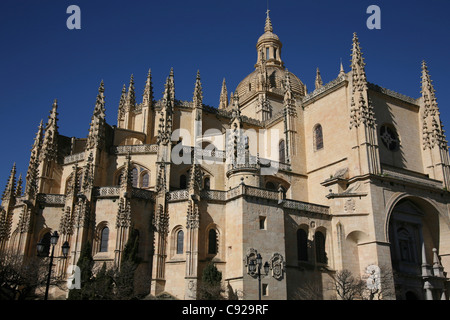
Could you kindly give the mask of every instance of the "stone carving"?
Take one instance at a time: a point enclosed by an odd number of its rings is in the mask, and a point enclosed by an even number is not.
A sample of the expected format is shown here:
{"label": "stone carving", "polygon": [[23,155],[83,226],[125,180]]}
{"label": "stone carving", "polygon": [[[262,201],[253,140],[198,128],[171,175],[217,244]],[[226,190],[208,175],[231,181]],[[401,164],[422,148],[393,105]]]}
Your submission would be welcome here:
{"label": "stone carving", "polygon": [[130,227],[131,223],[131,207],[129,201],[123,198],[121,198],[119,204],[119,205],[116,222],[116,228],[125,227]]}
{"label": "stone carving", "polygon": [[157,210],[154,215],[153,222],[153,227],[155,231],[161,234],[166,234],[168,233],[169,221],[169,217],[167,213],[165,211],[163,205],[160,204],[157,208]]}
{"label": "stone carving", "polygon": [[282,255],[278,253],[274,253],[270,260],[269,261],[270,270],[272,271],[272,276],[277,280],[282,280],[284,276],[285,266],[285,264],[284,259]]}
{"label": "stone carving", "polygon": [[68,205],[65,209],[65,210],[61,219],[59,230],[63,235],[71,235],[73,231],[73,218],[71,214],[71,209]]}
{"label": "stone carving", "polygon": [[256,270],[251,272],[249,266],[251,261],[255,261],[256,264],[256,258],[258,253],[256,249],[252,248],[247,249],[247,253],[244,261],[245,265],[246,268],[247,266],[247,272],[250,276],[255,277],[257,276],[257,274]]}
{"label": "stone carving", "polygon": [[187,229],[192,229],[199,228],[199,213],[198,206],[194,204],[193,205],[193,201],[189,201],[188,205],[187,216],[187,226],[186,224]]}
{"label": "stone carving", "polygon": [[350,213],[355,211],[356,207],[355,206],[355,200],[350,198],[345,201],[344,207],[344,211],[346,212],[350,212]]}

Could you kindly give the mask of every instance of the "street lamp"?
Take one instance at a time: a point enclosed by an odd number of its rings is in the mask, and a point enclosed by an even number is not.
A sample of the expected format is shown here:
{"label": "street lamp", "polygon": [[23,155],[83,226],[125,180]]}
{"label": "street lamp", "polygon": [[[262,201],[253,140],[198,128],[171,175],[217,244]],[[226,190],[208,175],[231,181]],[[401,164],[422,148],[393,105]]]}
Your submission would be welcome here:
{"label": "street lamp", "polygon": [[[54,231],[52,235],[50,237],[50,244],[52,247],[51,255],[50,256],[49,271],[47,276],[47,280],[45,293],[44,300],[48,300],[48,294],[50,283],[51,273],[53,265],[54,251],[54,249],[58,241],[59,237],[57,231]],[[45,256],[46,254],[45,255],[46,244],[42,242],[42,239],[37,245],[38,256]],[[65,242],[62,247],[62,251],[64,259],[65,257],[66,259],[70,248],[68,241],[65,241]],[[47,254],[48,256],[48,251]]]}
{"label": "street lamp", "polygon": [[[257,274],[258,280],[258,284],[259,300],[261,300],[261,276],[262,258],[260,254],[258,253],[255,261],[255,259],[254,259],[249,262],[249,269],[250,273],[255,273],[255,271],[257,271],[256,276]],[[263,266],[265,275],[268,275],[269,269],[269,263],[266,261]]]}

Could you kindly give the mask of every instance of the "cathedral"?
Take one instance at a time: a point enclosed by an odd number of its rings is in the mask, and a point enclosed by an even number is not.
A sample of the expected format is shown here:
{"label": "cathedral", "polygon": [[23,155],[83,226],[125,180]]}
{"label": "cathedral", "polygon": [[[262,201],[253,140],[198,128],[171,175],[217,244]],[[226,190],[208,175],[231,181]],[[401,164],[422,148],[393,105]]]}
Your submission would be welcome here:
{"label": "cathedral", "polygon": [[[254,70],[229,92],[224,78],[217,106],[204,105],[200,72],[193,80],[193,97],[187,101],[175,98],[175,71],[170,69],[162,98],[155,99],[149,70],[142,99],[137,100],[133,75],[118,101],[117,124],[108,124],[105,119],[105,87],[100,83],[87,137],[76,138],[60,135],[58,125],[58,101],[54,100],[47,123],[39,123],[24,180],[13,166],[2,197],[0,217],[0,250],[29,257],[36,256],[38,244],[50,250],[50,235],[57,230],[60,238],[56,246],[53,272],[64,279],[70,276],[69,267],[77,264],[83,245],[90,241],[95,264],[119,268],[125,245],[134,231],[139,237],[139,271],[149,278],[147,292],[153,296],[167,294],[179,299],[195,299],[203,270],[211,262],[222,272],[222,285],[242,299],[293,300],[312,282],[323,299],[339,298],[326,285],[340,270],[349,270],[355,277],[373,277],[372,289],[392,289],[383,299],[448,300],[450,283],[445,270],[450,270],[450,166],[448,148],[427,63],[422,62],[420,97],[415,99],[369,82],[366,76],[364,59],[356,32],[349,42],[351,57],[350,69],[346,72],[342,64],[331,82],[323,83],[318,68],[314,88],[308,91],[302,80],[290,71],[282,60],[282,45],[267,11],[263,34],[257,40]],[[71,246],[65,259],[61,254],[64,242]],[[58,291],[51,287],[50,296],[57,297]],[[389,280],[381,282],[382,272]]]}

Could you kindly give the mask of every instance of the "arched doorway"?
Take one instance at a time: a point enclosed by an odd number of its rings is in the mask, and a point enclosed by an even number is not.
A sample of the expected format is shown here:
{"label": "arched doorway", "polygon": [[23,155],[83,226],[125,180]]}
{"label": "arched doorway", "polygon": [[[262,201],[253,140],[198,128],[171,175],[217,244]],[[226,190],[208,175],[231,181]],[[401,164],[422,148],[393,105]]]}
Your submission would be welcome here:
{"label": "arched doorway", "polygon": [[388,239],[390,243],[391,260],[394,277],[395,290],[397,299],[405,300],[416,299],[425,299],[425,295],[420,293],[424,293],[424,279],[423,275],[426,268],[432,274],[433,248],[439,248],[440,237],[439,218],[439,214],[435,207],[426,200],[416,197],[403,197],[395,203],[390,214],[388,224]]}

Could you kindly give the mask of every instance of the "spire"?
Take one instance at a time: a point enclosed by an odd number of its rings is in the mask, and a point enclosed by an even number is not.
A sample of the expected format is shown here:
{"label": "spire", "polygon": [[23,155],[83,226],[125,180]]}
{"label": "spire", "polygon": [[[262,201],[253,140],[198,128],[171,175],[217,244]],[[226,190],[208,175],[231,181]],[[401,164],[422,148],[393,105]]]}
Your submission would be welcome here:
{"label": "spire", "polygon": [[3,193],[2,198],[3,201],[8,200],[9,200],[14,197],[15,193],[16,185],[16,179],[15,174],[16,176],[16,163],[14,163],[12,168],[10,172],[10,175],[7,182],[5,189]]}
{"label": "spire", "polygon": [[360,92],[367,89],[367,83],[366,78],[364,58],[363,59],[358,37],[355,31],[353,35],[353,42],[351,58],[352,56],[351,65],[353,76],[353,90],[354,92],[357,88]]}
{"label": "spire", "polygon": [[315,88],[316,90],[323,86],[323,84],[319,69],[318,67],[316,71]]}
{"label": "spire", "polygon": [[163,105],[160,112],[159,125],[157,136],[157,144],[161,143],[167,145],[171,139],[172,129],[172,117],[173,109],[175,102],[174,76],[172,67],[169,76],[166,80],[165,89],[163,95]]}
{"label": "spire", "polygon": [[[433,148],[436,144],[443,149],[447,149],[447,141],[444,132],[442,123],[440,119],[440,114],[435,93],[434,87],[431,80],[426,63],[423,60],[422,65],[422,90],[421,90],[424,107],[423,112],[423,134],[424,148]],[[428,129],[432,129],[429,132]]]}
{"label": "spire", "polygon": [[439,116],[439,112],[433,84],[429,74],[428,68],[425,61],[422,61],[422,89],[421,91],[424,102],[424,117],[426,117],[430,114],[434,117],[437,113]]}
{"label": "spire", "polygon": [[226,85],[225,78],[223,80],[220,97],[219,108],[220,109],[226,109],[228,106],[228,96],[227,89]]}
{"label": "spire", "polygon": [[170,94],[170,100],[174,103],[175,98],[175,94],[174,77],[174,71],[172,66],[169,76],[170,88],[169,92]]}
{"label": "spire", "polygon": [[[44,131],[43,126],[43,120],[41,119],[34,141],[31,151],[31,156],[35,159],[33,160],[38,160],[39,154],[41,150],[43,142]],[[30,161],[31,163],[31,158]]]}
{"label": "spire", "polygon": [[270,18],[269,14],[270,10],[268,9],[267,8],[266,14],[266,18],[264,31],[267,32],[273,32],[273,28]]}
{"label": "spire", "polygon": [[203,95],[202,91],[202,87],[200,79],[200,73],[198,69],[197,73],[195,86],[193,100],[194,104],[194,108],[202,108]]}
{"label": "spire", "polygon": [[36,194],[37,188],[38,171],[39,163],[39,157],[42,146],[43,140],[43,120],[41,120],[34,141],[34,143],[31,150],[31,154],[29,163],[26,178],[26,182],[25,193],[30,199]]}
{"label": "spire", "polygon": [[23,192],[23,188],[22,184],[23,182],[22,178],[22,174],[20,174],[17,182],[17,186],[15,192],[15,196],[16,198],[21,197]]}
{"label": "spire", "polygon": [[58,132],[58,128],[57,124],[58,118],[57,119],[58,114],[57,112],[58,104],[56,98],[53,103],[45,130],[45,133],[42,146],[42,151],[41,156],[42,158],[46,157],[50,160],[55,159],[57,155],[58,143],[57,145]]}
{"label": "spire", "polygon": [[151,69],[149,69],[147,79],[146,84],[143,95],[143,102],[144,106],[148,106],[148,107],[152,106],[153,100],[153,91],[152,82]]}
{"label": "spire", "polygon": [[105,135],[105,106],[104,87],[104,83],[102,79],[99,89],[93,114],[91,121],[89,132],[87,140],[87,148],[92,148],[96,145],[100,146],[103,144]]}
{"label": "spire", "polygon": [[350,108],[351,116],[350,128],[359,126],[361,121],[368,126],[372,127],[375,125],[375,121],[373,107],[367,93],[367,83],[364,60],[356,33],[354,33],[353,38],[351,67],[352,71],[352,86],[351,109]]}
{"label": "spire", "polygon": [[338,75],[338,77],[346,76],[345,75],[345,73],[344,68],[342,63],[342,59],[341,58],[340,65],[340,71]]}
{"label": "spire", "polygon": [[127,92],[126,94],[126,86],[124,83],[122,90],[121,96],[120,98],[118,110],[117,125],[119,127],[121,127],[120,122],[122,121],[125,114]]}
{"label": "spire", "polygon": [[133,110],[135,108],[136,104],[136,100],[134,82],[134,78],[133,73],[130,78],[130,80],[127,97],[126,98],[126,105],[127,111]]}

